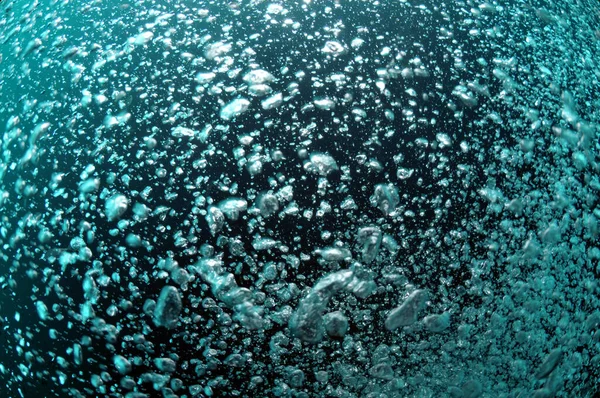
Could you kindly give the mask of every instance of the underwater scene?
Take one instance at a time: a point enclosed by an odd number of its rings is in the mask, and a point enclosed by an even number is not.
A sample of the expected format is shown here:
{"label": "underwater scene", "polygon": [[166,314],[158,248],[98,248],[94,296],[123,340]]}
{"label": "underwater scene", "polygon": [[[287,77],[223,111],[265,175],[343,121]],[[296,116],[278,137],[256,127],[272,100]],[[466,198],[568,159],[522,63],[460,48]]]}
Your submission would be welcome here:
{"label": "underwater scene", "polygon": [[144,398],[240,397],[493,398],[600,397],[600,7],[597,0],[26,0],[0,1],[0,398],[87,397]]}

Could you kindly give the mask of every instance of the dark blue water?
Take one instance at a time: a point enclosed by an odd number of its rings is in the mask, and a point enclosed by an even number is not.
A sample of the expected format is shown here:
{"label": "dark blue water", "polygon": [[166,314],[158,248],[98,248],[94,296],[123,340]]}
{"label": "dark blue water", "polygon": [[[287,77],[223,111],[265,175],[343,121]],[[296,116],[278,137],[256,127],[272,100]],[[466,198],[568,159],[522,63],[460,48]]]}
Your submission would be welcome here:
{"label": "dark blue water", "polygon": [[[1,396],[14,397],[230,397],[594,397],[599,391],[598,217],[599,23],[596,1],[502,3],[380,1],[223,2],[3,1],[0,22],[0,244]],[[228,116],[234,99],[244,106]]]}

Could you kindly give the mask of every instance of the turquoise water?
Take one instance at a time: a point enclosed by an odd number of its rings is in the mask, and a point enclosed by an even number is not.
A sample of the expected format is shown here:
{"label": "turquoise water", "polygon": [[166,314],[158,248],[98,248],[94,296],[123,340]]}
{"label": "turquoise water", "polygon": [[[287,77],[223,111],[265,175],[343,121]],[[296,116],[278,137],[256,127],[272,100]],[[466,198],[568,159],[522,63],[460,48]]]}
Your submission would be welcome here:
{"label": "turquoise water", "polygon": [[600,7],[593,1],[484,2],[338,1],[305,0],[296,2],[112,1],[3,1],[0,22],[0,326],[0,395],[10,397],[472,397],[595,397],[600,384],[599,151]]}

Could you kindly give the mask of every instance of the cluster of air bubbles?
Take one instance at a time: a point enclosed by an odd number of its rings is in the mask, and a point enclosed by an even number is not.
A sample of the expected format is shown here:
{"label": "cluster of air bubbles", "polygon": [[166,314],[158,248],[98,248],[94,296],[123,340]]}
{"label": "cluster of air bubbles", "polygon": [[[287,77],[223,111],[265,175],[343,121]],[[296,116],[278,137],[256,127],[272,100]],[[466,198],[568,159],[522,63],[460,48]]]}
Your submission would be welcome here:
{"label": "cluster of air bubbles", "polygon": [[25,4],[10,0],[0,3],[0,147],[0,369],[6,397],[299,397],[594,397],[600,384],[600,130],[598,5],[589,0],[488,2],[322,1],[130,2],[111,6],[102,2],[35,1]]}

